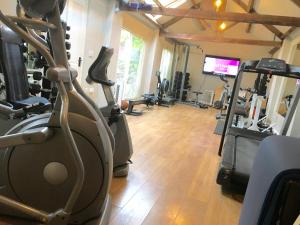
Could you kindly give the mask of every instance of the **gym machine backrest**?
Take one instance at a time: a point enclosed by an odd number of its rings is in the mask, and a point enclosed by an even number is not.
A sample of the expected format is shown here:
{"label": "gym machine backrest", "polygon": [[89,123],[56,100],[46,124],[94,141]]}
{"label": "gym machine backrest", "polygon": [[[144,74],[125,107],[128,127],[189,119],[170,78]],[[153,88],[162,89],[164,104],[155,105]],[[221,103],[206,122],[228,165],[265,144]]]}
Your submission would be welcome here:
{"label": "gym machine backrest", "polygon": [[28,77],[23,55],[20,46],[22,42],[21,38],[13,31],[6,26],[1,24],[0,29],[0,65],[4,76],[5,82],[7,101],[8,102],[14,105],[15,109],[18,109],[27,106],[38,104],[44,105],[49,107],[45,107],[44,111],[50,108],[50,104],[47,99],[40,97],[34,96],[30,96],[29,91],[29,86]]}
{"label": "gym machine backrest", "polygon": [[5,73],[5,79],[7,95],[7,101],[12,102],[20,101],[29,97],[29,87],[26,69],[22,52],[21,51],[20,46],[22,43],[22,41],[17,34],[10,29],[4,25],[0,25],[0,48],[1,52],[0,57],[1,68],[4,75]]}
{"label": "gym machine backrest", "polygon": [[280,136],[272,136],[264,140],[261,144],[255,159],[242,209],[239,225],[293,225],[299,215],[300,209],[300,150],[299,152],[300,139]]}

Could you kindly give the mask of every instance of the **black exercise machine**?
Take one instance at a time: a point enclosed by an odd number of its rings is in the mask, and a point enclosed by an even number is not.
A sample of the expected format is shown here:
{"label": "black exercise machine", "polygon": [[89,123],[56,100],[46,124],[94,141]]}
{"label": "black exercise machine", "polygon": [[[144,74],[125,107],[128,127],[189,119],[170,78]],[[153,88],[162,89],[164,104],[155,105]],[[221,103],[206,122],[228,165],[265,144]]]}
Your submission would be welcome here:
{"label": "black exercise machine", "polygon": [[[260,142],[272,134],[241,128],[233,127],[235,112],[241,82],[243,77],[243,73],[246,72],[250,75],[255,74],[266,74],[274,76],[290,77],[291,78],[300,79],[300,68],[298,67],[286,64],[284,61],[276,59],[263,59],[259,61],[246,61],[241,67],[235,82],[233,90],[233,97],[230,102],[219,149],[219,155],[222,155],[222,159],[219,172],[217,178],[217,183],[222,185],[222,190],[226,192],[244,193],[247,187],[248,182],[254,159],[258,150]],[[283,135],[287,134],[287,128],[292,120],[295,109],[298,103],[298,99],[295,98],[295,100],[286,119],[283,130],[284,130]]]}
{"label": "black exercise machine", "polygon": [[165,78],[161,80],[160,72],[157,72],[156,75],[158,80],[157,85],[157,94],[145,94],[143,95],[143,99],[129,100],[129,105],[126,113],[129,115],[139,116],[143,114],[143,112],[141,111],[136,111],[134,110],[134,106],[143,104],[147,106],[147,107],[156,105],[161,106],[168,107],[175,104],[176,99],[169,97],[166,96],[167,93],[170,87],[170,85],[169,81]]}
{"label": "black exercise machine", "polygon": [[140,116],[144,113],[142,111],[138,111],[134,110],[134,106],[138,105],[142,105],[143,104],[147,106],[147,107],[155,105],[155,96],[153,95],[145,95],[144,94],[143,99],[129,100],[129,103],[128,108],[126,112],[126,114],[136,116]]}
{"label": "black exercise machine", "polygon": [[176,99],[171,97],[168,97],[167,94],[170,88],[170,82],[165,77],[162,81],[160,72],[157,72],[156,75],[158,80],[157,87],[157,99],[156,101],[158,106],[162,106],[169,107],[170,105],[174,105],[176,101]]}

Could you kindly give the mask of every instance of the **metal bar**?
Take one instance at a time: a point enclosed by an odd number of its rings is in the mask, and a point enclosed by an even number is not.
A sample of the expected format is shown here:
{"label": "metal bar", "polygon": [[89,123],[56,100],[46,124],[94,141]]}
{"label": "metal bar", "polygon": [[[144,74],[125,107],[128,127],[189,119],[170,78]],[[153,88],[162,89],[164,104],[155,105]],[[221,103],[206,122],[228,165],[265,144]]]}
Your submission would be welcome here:
{"label": "metal bar", "polygon": [[171,74],[171,83],[170,88],[171,86],[170,93],[172,93],[174,89],[174,83],[176,68],[175,69],[177,58],[176,53],[177,47],[177,43],[174,44],[173,55],[172,63]]}
{"label": "metal bar", "polygon": [[78,149],[74,138],[70,128],[68,120],[69,104],[69,100],[68,95],[63,82],[61,81],[57,84],[59,91],[61,99],[61,104],[60,121],[61,127],[65,136],[67,140],[66,140],[68,147],[68,148],[73,159],[76,170],[77,179],[67,202],[65,206],[64,210],[67,214],[71,214],[76,202],[81,192],[84,183],[85,175],[85,169]]}
{"label": "metal bar", "polygon": [[14,110],[13,107],[6,106],[2,104],[0,104],[0,113],[8,116],[8,117],[12,116],[12,117],[16,116],[20,116],[25,114],[24,110],[22,109]]}
{"label": "metal bar", "polygon": [[18,210],[18,211],[26,214],[33,217],[34,218],[43,223],[48,223],[50,216],[48,213],[36,209],[19,202],[16,201],[5,197],[4,196],[0,196],[0,203],[14,209]]}
{"label": "metal bar", "polygon": [[294,99],[293,100],[292,106],[289,109],[287,114],[281,131],[280,134],[286,136],[290,127],[290,125],[293,119],[299,103],[300,97],[300,87],[298,87],[296,95]]}
{"label": "metal bar", "polygon": [[47,41],[42,38],[32,29],[27,29],[29,34],[35,39],[40,42],[40,43],[44,45],[45,49],[46,47],[49,52],[49,47]]}
{"label": "metal bar", "polygon": [[56,65],[49,51],[45,48],[43,44],[36,40],[15,24],[12,20],[8,18],[3,14],[1,10],[0,11],[0,21],[1,21],[7,26],[14,31],[20,35],[20,37],[30,44],[35,48],[44,56],[50,67],[55,67]]}
{"label": "metal bar", "polygon": [[186,48],[185,63],[183,73],[181,84],[180,95],[180,102],[182,102],[183,95],[184,89],[185,81],[187,70],[188,63],[190,51],[190,46],[187,45]]}
{"label": "metal bar", "polygon": [[61,81],[57,82],[57,84],[61,101],[61,105],[56,104],[55,108],[60,109],[60,124],[67,143],[69,152],[72,160],[76,169],[76,175],[77,175],[75,184],[71,192],[67,202],[64,208],[64,213],[70,215],[80,194],[84,183],[85,177],[85,170],[80,153],[78,149],[74,138],[70,128],[68,119],[69,111],[69,97],[66,88],[71,91],[73,87],[71,81],[71,74],[68,63],[64,38],[63,30],[60,18],[60,11],[57,3],[55,8],[52,13],[48,14],[46,18],[48,22],[55,24],[58,28],[55,30],[50,30],[50,39],[52,44],[53,50],[54,59],[57,64],[69,70],[70,74],[70,79],[66,82]]}
{"label": "metal bar", "polygon": [[219,149],[218,155],[221,156],[222,156],[223,147],[226,135],[228,130],[232,125],[234,117],[234,112],[232,112],[236,106],[238,99],[240,87],[243,78],[243,74],[244,64],[243,64],[240,69],[238,74],[235,80],[233,89],[234,93],[233,94],[233,98],[231,98],[228,108],[226,118],[222,135],[220,144]]}
{"label": "metal bar", "polygon": [[[113,135],[110,128],[103,115],[101,111],[94,101],[84,92],[77,80],[78,79],[74,79],[73,81],[73,85],[76,91],[92,106],[97,113],[100,118],[102,121],[107,131],[110,138],[111,143],[113,151],[115,148],[115,141],[113,137]],[[111,92],[111,88],[110,91],[111,95],[112,94]]]}
{"label": "metal bar", "polygon": [[15,134],[7,135],[0,137],[0,149],[3,149],[8,147],[21,145],[28,144],[36,144],[45,142],[52,134],[51,130],[47,127],[43,127],[45,128],[39,128],[39,130],[34,130]]}
{"label": "metal bar", "polygon": [[44,21],[36,19],[31,19],[22,17],[10,16],[6,16],[14,22],[21,23],[27,27],[31,27],[31,28],[39,30],[46,31],[49,29],[57,29],[57,28],[54,24],[48,23]]}

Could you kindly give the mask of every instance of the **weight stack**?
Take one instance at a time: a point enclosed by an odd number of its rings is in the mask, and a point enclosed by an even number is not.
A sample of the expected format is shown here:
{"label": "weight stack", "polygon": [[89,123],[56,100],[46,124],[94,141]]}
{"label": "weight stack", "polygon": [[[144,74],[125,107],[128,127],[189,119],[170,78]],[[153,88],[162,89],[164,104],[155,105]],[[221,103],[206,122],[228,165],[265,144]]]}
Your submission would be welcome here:
{"label": "weight stack", "polygon": [[[184,72],[178,71],[175,74],[174,83],[172,93],[173,97],[178,100],[180,99],[180,93],[182,81],[183,73]],[[186,73],[185,79],[184,82],[184,89],[182,99],[182,101],[186,101],[187,99],[188,89],[192,88],[191,87],[190,82],[190,73]]]}

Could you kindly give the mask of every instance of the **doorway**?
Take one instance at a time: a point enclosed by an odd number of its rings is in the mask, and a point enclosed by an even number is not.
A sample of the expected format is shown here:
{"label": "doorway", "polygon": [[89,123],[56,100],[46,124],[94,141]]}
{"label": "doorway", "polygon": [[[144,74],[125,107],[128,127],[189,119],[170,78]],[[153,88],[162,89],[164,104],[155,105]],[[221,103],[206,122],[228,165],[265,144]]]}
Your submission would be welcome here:
{"label": "doorway", "polygon": [[141,93],[142,74],[144,55],[145,44],[143,40],[130,32],[124,29],[121,32],[120,45],[118,57],[117,66],[116,83],[119,89],[118,93],[119,93],[118,99],[126,100],[131,99],[137,98]]}
{"label": "doorway", "polygon": [[69,51],[71,55],[69,62],[72,68],[76,69],[78,72],[78,80],[81,84],[83,79],[83,75],[82,66],[84,58],[85,43],[86,29],[87,23],[88,7],[89,1],[83,0],[70,0],[67,4],[66,8],[63,13],[62,18],[67,24],[71,28],[68,32],[70,35],[70,39],[68,40],[71,44],[71,48]]}

